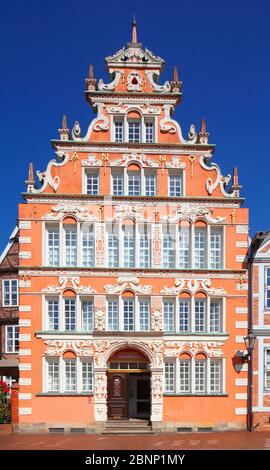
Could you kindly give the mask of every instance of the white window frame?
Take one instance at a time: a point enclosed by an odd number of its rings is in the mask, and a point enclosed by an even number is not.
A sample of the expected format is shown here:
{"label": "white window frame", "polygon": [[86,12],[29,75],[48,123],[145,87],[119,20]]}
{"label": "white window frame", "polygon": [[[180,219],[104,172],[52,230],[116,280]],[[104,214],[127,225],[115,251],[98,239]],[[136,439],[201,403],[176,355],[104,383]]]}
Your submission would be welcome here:
{"label": "white window frame", "polygon": [[[18,348],[16,351],[15,341],[16,343],[16,335],[19,342],[19,325],[5,325],[5,354],[17,354],[19,350],[19,346],[18,344]],[[8,329],[11,329],[12,333],[12,339],[11,337],[12,345],[12,351],[8,351]]]}
{"label": "white window frame", "polygon": [[[264,347],[264,391],[266,392],[270,392],[270,347],[266,347],[265,349]],[[267,358],[267,353],[269,353],[269,363],[268,365]],[[269,373],[269,378],[267,381],[267,376]],[[267,383],[269,380],[269,386],[268,388]]]}
{"label": "white window frame", "polygon": [[[18,283],[18,279],[12,279],[8,278],[10,279],[2,279],[2,307],[6,307],[13,308],[18,307],[19,303],[19,296]],[[12,283],[16,282],[16,304],[12,304]],[[9,301],[7,304],[5,301],[5,283],[8,283],[9,287]]]}
{"label": "white window frame", "polygon": [[[84,194],[88,195],[89,196],[96,196],[100,195],[100,172],[99,168],[95,167],[88,169],[90,168],[85,169],[84,174]],[[89,174],[96,175],[97,175],[97,193],[91,194],[92,193],[88,193],[88,175],[91,175]]]}
{"label": "white window frame", "polygon": [[[77,357],[71,360],[75,361],[76,366],[75,370],[76,376],[76,391],[67,391],[65,385],[66,385],[65,366],[65,362],[71,359],[66,359],[61,356],[52,356],[50,357],[43,357],[43,392],[47,394],[58,395],[92,395],[94,390],[94,374],[93,363],[94,365],[93,357]],[[50,362],[59,362],[59,390],[53,391],[49,391],[49,374],[48,376]],[[83,365],[86,361],[92,364],[92,378],[91,383],[92,387],[87,390],[83,390]]]}
{"label": "white window frame", "polygon": [[[183,170],[178,170],[180,169],[176,170],[169,170],[168,175],[168,195],[169,197],[173,197],[180,198],[184,196],[184,177]],[[171,178],[173,177],[175,178],[176,177],[179,176],[180,178],[180,190],[181,188],[180,194],[174,194],[176,193],[174,184],[174,191],[171,190]]]}
{"label": "white window frame", "polygon": [[265,302],[264,300],[265,306],[265,310],[270,310],[270,304],[268,307],[267,302],[267,295],[269,291],[269,300],[270,298],[270,282],[268,287],[267,281],[268,277],[270,281],[270,273],[269,276],[267,274],[269,269],[269,274],[270,272],[270,266],[268,265],[269,266],[265,266],[264,277],[264,289],[265,291],[264,296]]}

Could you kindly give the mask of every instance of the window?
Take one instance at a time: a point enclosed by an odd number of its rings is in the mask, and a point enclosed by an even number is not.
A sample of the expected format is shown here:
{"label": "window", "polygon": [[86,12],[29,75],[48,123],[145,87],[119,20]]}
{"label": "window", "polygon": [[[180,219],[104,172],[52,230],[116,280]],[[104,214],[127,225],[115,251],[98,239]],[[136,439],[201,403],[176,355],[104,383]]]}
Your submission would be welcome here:
{"label": "window", "polygon": [[190,266],[190,231],[189,227],[181,227],[180,225],[179,230],[179,268],[184,269],[189,268]]}
{"label": "window", "polygon": [[195,269],[202,269],[206,268],[206,230],[205,228],[201,228],[195,227],[195,244],[194,242],[195,248],[195,254],[194,252],[195,258]]}
{"label": "window", "polygon": [[135,308],[134,301],[133,299],[131,300],[124,300],[124,331],[134,331],[135,323]]}
{"label": "window", "polygon": [[140,196],[141,194],[141,175],[140,171],[128,171],[128,195],[131,196]]}
{"label": "window", "polygon": [[68,267],[75,267],[77,263],[77,226],[75,225],[66,225],[64,229],[65,233],[65,265]]}
{"label": "window", "polygon": [[195,300],[195,332],[205,332],[206,330],[206,301],[204,300]]}
{"label": "window", "polygon": [[183,195],[182,192],[182,173],[172,172],[170,172],[169,177],[169,196],[174,197],[178,197]]}
{"label": "window", "polygon": [[132,143],[137,143],[141,141],[141,124],[139,120],[129,120],[128,123],[128,141]]}
{"label": "window", "polygon": [[190,330],[190,300],[186,300],[180,299],[179,302],[179,332],[189,332]]}
{"label": "window", "polygon": [[173,300],[165,300],[163,306],[164,304],[164,331],[167,332],[174,332],[175,330],[175,304]]}
{"label": "window", "polygon": [[206,391],[206,360],[195,360],[195,392],[200,393],[205,393]]}
{"label": "window", "polygon": [[222,361],[217,359],[218,360],[211,360],[210,363],[210,392],[215,393],[221,393],[222,391]]}
{"label": "window", "polygon": [[6,325],[5,330],[5,353],[17,353],[19,350],[19,326],[15,325]]}
{"label": "window", "polygon": [[167,230],[163,232],[163,267],[166,268],[170,268],[170,269],[175,267],[175,246],[174,241],[173,230],[168,228],[167,229]]}
{"label": "window", "polygon": [[115,121],[114,126],[115,138],[115,142],[123,142],[124,138],[124,130],[123,121]]}
{"label": "window", "polygon": [[98,195],[99,193],[99,173],[96,171],[88,171],[86,174],[87,183],[86,184],[86,191],[88,195]]}
{"label": "window", "polygon": [[76,303],[75,299],[65,299],[65,330],[68,331],[72,331],[76,330]]}
{"label": "window", "polygon": [[3,307],[13,307],[18,306],[18,281],[17,279],[13,280],[6,280],[6,279],[2,281],[2,291],[3,289],[2,296],[2,303]]}
{"label": "window", "polygon": [[59,246],[60,248],[59,235],[59,226],[50,226],[52,227],[47,227],[47,248],[48,246],[47,264],[50,266],[59,266],[60,256],[60,251]]}
{"label": "window", "polygon": [[108,301],[108,327],[109,331],[118,331],[119,329],[119,312],[118,301],[115,299]]}
{"label": "window", "polygon": [[270,349],[268,348],[264,350],[264,389],[268,391],[270,390]]}
{"label": "window", "polygon": [[59,330],[59,301],[57,300],[47,300],[47,313],[48,311],[47,329],[51,331],[55,330]]}
{"label": "window", "polygon": [[49,360],[48,361],[48,370],[47,387],[49,392],[58,392],[60,389],[60,377],[59,364],[59,360],[57,359],[51,359]]}
{"label": "window", "polygon": [[108,242],[107,247],[108,245],[108,254],[107,252],[108,260],[108,267],[113,267],[111,268],[118,267],[119,265],[119,244],[118,231],[114,231],[114,229],[112,228],[108,228],[108,232],[107,236]]}
{"label": "window", "polygon": [[215,227],[211,227],[210,240],[210,268],[213,269],[221,269],[222,267],[222,229],[220,228]]}
{"label": "window", "polygon": [[89,331],[89,332],[93,331],[93,301],[82,301],[81,305],[82,319],[82,331]]}
{"label": "window", "polygon": [[222,318],[222,306],[221,301],[216,300],[218,301],[211,301],[210,306],[210,332],[218,333],[223,331]]}
{"label": "window", "polygon": [[95,243],[94,230],[93,225],[87,226],[88,225],[83,225],[82,230],[82,263],[84,267],[91,267],[95,265]]}
{"label": "window", "polygon": [[191,360],[189,359],[180,359],[179,364],[179,371],[180,385],[179,383],[180,388],[180,392],[184,393],[188,393],[191,392]]}
{"label": "window", "polygon": [[77,386],[77,377],[76,364],[76,360],[74,359],[64,359],[65,365],[65,391],[68,392],[76,392]]}
{"label": "window", "polygon": [[149,268],[150,266],[151,261],[150,254],[150,247],[151,241],[149,232],[147,228],[143,229],[144,228],[141,228],[140,233],[140,267],[145,268]]}
{"label": "window", "polygon": [[165,392],[171,393],[169,392],[175,392],[175,363],[173,362],[165,362]]}
{"label": "window", "polygon": [[115,196],[122,196],[124,193],[124,177],[123,172],[117,172],[113,171],[112,174],[112,194]]}
{"label": "window", "polygon": [[89,392],[93,390],[93,364],[91,361],[83,360],[82,361],[82,391],[85,392]]}
{"label": "window", "polygon": [[154,173],[150,173],[146,171],[145,172],[145,195],[148,196],[156,196],[156,174]]}
{"label": "window", "polygon": [[145,124],[145,141],[146,143],[150,143],[154,142],[154,123],[151,121],[146,121]]}
{"label": "window", "polygon": [[140,300],[139,302],[139,306],[140,326],[140,331],[148,331],[150,328],[150,304],[148,300]]}
{"label": "window", "polygon": [[135,227],[132,225],[126,225],[123,227],[124,235],[124,267],[127,268],[131,268],[135,267]]}
{"label": "window", "polygon": [[265,271],[265,300],[266,308],[269,309],[270,309],[270,267],[267,267]]}

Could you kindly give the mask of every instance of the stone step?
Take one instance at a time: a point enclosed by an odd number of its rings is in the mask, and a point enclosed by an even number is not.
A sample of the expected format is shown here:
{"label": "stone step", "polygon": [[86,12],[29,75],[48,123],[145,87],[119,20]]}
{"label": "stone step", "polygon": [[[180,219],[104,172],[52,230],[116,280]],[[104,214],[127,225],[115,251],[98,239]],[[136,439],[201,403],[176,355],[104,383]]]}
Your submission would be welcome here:
{"label": "stone step", "polygon": [[103,434],[154,434],[154,433],[150,427],[148,428],[143,427],[143,428],[134,427],[134,428],[112,427],[113,428],[105,428],[102,433]]}
{"label": "stone step", "polygon": [[120,421],[116,420],[114,421],[107,421],[106,423],[106,427],[145,427],[149,427],[150,425],[148,421]]}
{"label": "stone step", "polygon": [[151,425],[148,420],[141,420],[131,419],[129,420],[108,420],[103,431],[104,434],[146,434],[153,433]]}

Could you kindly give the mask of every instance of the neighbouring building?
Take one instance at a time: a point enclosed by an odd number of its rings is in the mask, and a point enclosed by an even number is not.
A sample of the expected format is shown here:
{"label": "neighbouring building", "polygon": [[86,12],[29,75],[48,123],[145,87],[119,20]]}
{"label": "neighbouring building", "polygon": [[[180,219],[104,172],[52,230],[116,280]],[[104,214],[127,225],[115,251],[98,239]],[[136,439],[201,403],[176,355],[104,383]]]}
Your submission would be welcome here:
{"label": "neighbouring building", "polygon": [[92,431],[100,431],[108,425],[107,421],[133,418],[149,420],[154,430],[199,429],[245,429],[247,413],[247,365],[238,360],[244,353],[244,337],[247,332],[248,305],[247,288],[248,210],[242,206],[237,170],[224,178],[218,165],[212,162],[215,145],[210,143],[204,118],[198,133],[193,124],[185,138],[179,124],[171,116],[182,97],[182,85],[175,66],[172,80],[159,84],[165,61],[138,43],[136,23],[132,23],[132,41],[105,60],[110,82],[96,81],[91,65],[85,94],[88,103],[97,114],[83,137],[78,120],[70,131],[64,115],[59,139],[51,141],[57,158],[50,161],[45,172],[37,171],[40,186],[36,184],[31,163],[24,200],[19,206],[20,244],[19,248],[20,300],[20,364],[19,427],[20,431],[83,428]]}
{"label": "neighbouring building", "polygon": [[252,424],[254,429],[259,430],[270,430],[270,231],[266,232],[258,232],[254,237],[250,246],[250,319],[251,323],[250,328],[256,337],[255,349],[253,353],[252,400],[253,420]]}
{"label": "neighbouring building", "polygon": [[13,231],[6,247],[0,257],[0,378],[6,382],[10,388],[13,382],[18,381],[19,376],[18,366],[19,338],[19,313],[18,272],[19,258],[18,260],[19,243],[18,228],[16,227]]}

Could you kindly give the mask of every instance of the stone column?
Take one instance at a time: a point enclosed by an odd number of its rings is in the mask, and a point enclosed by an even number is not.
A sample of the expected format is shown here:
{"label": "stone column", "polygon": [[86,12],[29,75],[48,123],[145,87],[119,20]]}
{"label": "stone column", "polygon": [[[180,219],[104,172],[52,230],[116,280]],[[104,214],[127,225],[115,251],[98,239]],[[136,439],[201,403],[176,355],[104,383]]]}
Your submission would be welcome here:
{"label": "stone column", "polygon": [[162,296],[152,296],[151,299],[151,330],[157,332],[161,332],[163,329],[163,325],[162,304]]}
{"label": "stone column", "polygon": [[94,368],[94,381],[95,385],[94,390],[94,417],[96,422],[103,422],[107,421],[107,368]]}
{"label": "stone column", "polygon": [[161,425],[163,418],[163,381],[163,367],[159,367],[151,369],[151,419],[152,423],[157,423],[153,427],[162,427],[157,424],[159,423]]}

